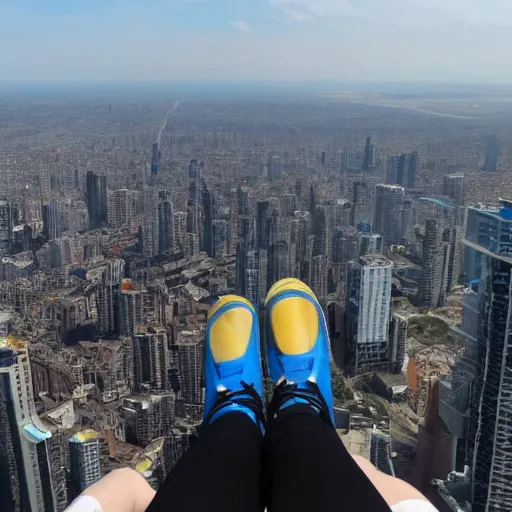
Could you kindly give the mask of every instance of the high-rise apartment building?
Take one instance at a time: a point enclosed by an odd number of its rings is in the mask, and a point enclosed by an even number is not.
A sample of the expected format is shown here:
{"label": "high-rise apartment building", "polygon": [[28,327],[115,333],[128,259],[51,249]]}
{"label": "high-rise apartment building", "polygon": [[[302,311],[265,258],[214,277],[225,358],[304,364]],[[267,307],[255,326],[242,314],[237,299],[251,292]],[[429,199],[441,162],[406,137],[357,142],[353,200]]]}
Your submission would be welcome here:
{"label": "high-rise apartment building", "polygon": [[54,240],[61,237],[64,231],[63,218],[63,212],[60,203],[54,202],[53,203],[42,205],[43,231],[48,240]]}
{"label": "high-rise apartment building", "polygon": [[169,346],[167,332],[163,329],[156,328],[153,332],[149,332],[142,334],[136,334],[133,337],[134,388],[137,393],[148,391],[155,392],[163,392],[170,391],[169,377],[168,373],[170,366],[170,359]]}
{"label": "high-rise apartment building", "polygon": [[354,262],[349,265],[347,284],[347,335],[349,347],[350,371],[355,374],[378,368],[387,368],[389,361],[389,329],[391,317],[391,294],[392,262],[380,255],[361,256],[358,263]]}
{"label": "high-rise apartment building", "polygon": [[329,236],[328,227],[328,223],[326,207],[323,205],[317,205],[315,210],[314,237],[313,256],[328,255],[328,240]]}
{"label": "high-rise apartment building", "polygon": [[262,304],[261,299],[261,292],[260,265],[259,252],[256,250],[251,250],[247,252],[245,274],[245,296],[253,305],[257,312]]}
{"label": "high-rise apartment building", "polygon": [[171,199],[169,192],[165,190],[160,190],[158,196],[158,252],[161,254],[172,252],[174,245],[174,228],[173,209]]}
{"label": "high-rise apartment building", "polygon": [[19,211],[17,205],[9,201],[0,201],[0,256],[8,254],[10,250],[10,246],[12,239],[13,228],[18,224],[19,218]]}
{"label": "high-rise apartment building", "polygon": [[135,396],[124,399],[121,411],[123,417],[126,425],[125,430],[126,441],[137,446],[145,447],[152,441],[157,438],[166,436],[171,432],[173,423],[175,418],[175,403],[174,394],[161,394],[157,395]]}
{"label": "high-rise apartment building", "polygon": [[267,284],[270,288],[275,282],[290,276],[290,264],[289,247],[287,241],[280,240],[270,246],[268,250],[267,279]]}
{"label": "high-rise apartment building", "polygon": [[19,510],[36,511],[53,511],[59,509],[67,499],[62,465],[58,464],[53,454],[53,441],[52,434],[40,421],[36,411],[28,351],[23,343],[1,339],[0,344],[0,423],[2,447],[2,455],[0,463],[0,502],[3,510],[15,512]]}
{"label": "high-rise apartment building", "polygon": [[204,400],[202,386],[204,351],[203,331],[198,330],[183,330],[177,333],[177,337],[175,345],[178,355],[178,362],[180,377],[180,382],[181,396],[185,403],[194,404],[202,404]]}
{"label": "high-rise apartment building", "polygon": [[488,172],[496,172],[497,168],[497,164],[499,156],[499,145],[498,140],[496,136],[492,136],[489,140],[484,164],[483,171]]}
{"label": "high-rise apartment building", "polygon": [[213,255],[217,257],[227,256],[228,242],[228,225],[226,219],[215,219],[213,222]]}
{"label": "high-rise apartment building", "polygon": [[375,164],[375,153],[374,146],[371,140],[371,135],[366,140],[365,148],[363,157],[362,168],[363,171],[367,171],[373,168]]}
{"label": "high-rise apartment building", "polygon": [[77,496],[102,477],[101,464],[101,453],[98,433],[90,428],[77,433],[69,439],[69,456],[70,460],[69,473],[70,500],[74,500]]}
{"label": "high-rise apartment building", "polygon": [[256,207],[256,243],[258,248],[262,249],[266,249],[268,246],[268,242],[266,230],[267,228],[267,218],[270,208],[270,200],[267,199],[258,201]]}
{"label": "high-rise apartment building", "polygon": [[419,203],[429,203],[434,208],[431,210],[432,216],[425,219],[425,231],[423,237],[423,271],[419,288],[419,296],[424,305],[430,307],[440,307],[445,305],[445,301],[453,286],[457,284],[459,279],[462,251],[463,207],[455,207],[450,203],[437,199],[421,198]]}
{"label": "high-rise apartment building", "polygon": [[248,190],[239,186],[237,190],[238,216],[247,216],[251,214],[250,201],[249,194]]}
{"label": "high-rise apartment building", "polygon": [[371,232],[373,221],[373,203],[372,192],[366,182],[355,182],[353,188],[353,211],[352,224],[361,231],[366,232]]}
{"label": "high-rise apartment building", "polygon": [[281,215],[284,217],[293,217],[296,211],[298,211],[298,200],[296,194],[282,194],[280,197],[280,205]]}
{"label": "high-rise apartment building", "polygon": [[188,168],[189,178],[191,179],[195,179],[199,177],[199,172],[198,161],[195,159],[191,159]]}
{"label": "high-rise apartment building", "polygon": [[98,329],[102,336],[115,336],[120,334],[121,330],[121,282],[124,275],[124,270],[125,264],[124,260],[119,259],[112,261],[108,264],[103,272],[102,281],[97,290],[96,297],[96,305],[98,316]]}
{"label": "high-rise apartment building", "polygon": [[499,208],[468,208],[466,233],[464,243],[469,253],[468,263],[468,279],[473,283],[477,283],[480,315],[479,321],[466,327],[471,330],[470,335],[476,342],[474,354],[475,366],[475,378],[472,385],[471,412],[467,446],[469,450],[467,460],[471,466],[472,492],[472,512],[512,510],[512,488],[510,484],[510,468],[512,464],[512,448],[509,441],[512,434],[510,419],[512,415],[512,339],[510,329],[512,322],[512,204],[504,200]]}
{"label": "high-rise apartment building", "polygon": [[90,229],[95,229],[101,227],[106,226],[108,222],[108,208],[107,185],[107,177],[104,175],[100,175],[88,170],[86,180],[86,202],[89,215],[89,223]]}
{"label": "high-rise apartment building", "polygon": [[321,254],[312,257],[309,266],[309,285],[321,303],[326,298],[327,294],[327,256]]}
{"label": "high-rise apartment building", "polygon": [[415,185],[416,177],[419,171],[419,157],[418,152],[414,152],[410,153],[405,153],[398,156],[389,157],[387,165],[387,183],[399,185],[406,187],[414,187]]}
{"label": "high-rise apartment building", "polygon": [[445,175],[443,181],[443,195],[452,201],[455,205],[460,206],[465,206],[465,174],[453,174],[451,175]]}
{"label": "high-rise apartment building", "polygon": [[404,188],[398,185],[378,184],[375,191],[375,202],[373,228],[372,231],[382,235],[383,243],[384,248],[388,246],[402,242],[402,218],[404,199]]}
{"label": "high-rise apartment building", "polygon": [[120,334],[124,336],[131,336],[135,333],[137,326],[144,324],[143,317],[143,312],[144,302],[143,291],[139,289],[133,289],[133,287],[126,288],[124,284],[121,284],[120,301]]}
{"label": "high-rise apartment building", "polygon": [[142,247],[144,255],[150,257],[160,254],[171,252],[173,250],[174,240],[173,232],[174,228],[173,209],[169,191],[153,187],[147,187],[145,191],[144,208],[144,214],[142,226]]}
{"label": "high-rise apartment building", "polygon": [[269,157],[268,166],[268,180],[271,182],[281,179],[282,170],[282,166],[281,157],[274,155]]}
{"label": "high-rise apartment building", "polygon": [[117,228],[128,225],[131,221],[134,215],[134,191],[127,189],[121,189],[119,190],[115,190],[109,197],[109,204],[108,211],[109,223],[113,228]]}
{"label": "high-rise apartment building", "polygon": [[215,198],[214,193],[205,186],[203,192],[204,227],[203,234],[204,232],[203,249],[211,258],[215,256],[214,220],[215,214]]}
{"label": "high-rise apartment building", "polygon": [[363,256],[371,254],[378,254],[382,253],[382,236],[379,234],[369,234],[363,233],[360,237],[360,255]]}
{"label": "high-rise apartment building", "polygon": [[187,212],[174,212],[173,219],[173,236],[175,249],[183,251],[184,250],[187,230]]}

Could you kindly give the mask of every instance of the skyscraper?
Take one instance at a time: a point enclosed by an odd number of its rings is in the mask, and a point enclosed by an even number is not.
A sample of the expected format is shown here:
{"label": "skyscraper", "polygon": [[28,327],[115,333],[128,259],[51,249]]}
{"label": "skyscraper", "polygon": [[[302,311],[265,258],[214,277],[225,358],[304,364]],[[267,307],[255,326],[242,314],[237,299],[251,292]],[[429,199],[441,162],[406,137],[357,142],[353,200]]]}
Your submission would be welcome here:
{"label": "skyscraper", "polygon": [[213,222],[213,253],[215,257],[221,257],[227,255],[228,229],[227,221],[224,219],[215,219]]}
{"label": "skyscraper", "polygon": [[266,249],[268,245],[268,240],[266,235],[267,219],[267,215],[270,209],[270,200],[267,199],[258,201],[256,207],[256,239],[257,247],[262,249]]}
{"label": "skyscraper", "polygon": [[151,171],[152,175],[157,175],[158,173],[158,168],[160,156],[159,143],[157,142],[153,144],[152,149],[152,158]]}
{"label": "skyscraper", "polygon": [[443,241],[444,228],[442,220],[436,219],[426,219],[425,234],[423,240],[423,272],[420,284],[419,291],[423,305],[434,308],[442,306],[445,296],[446,285],[443,281],[446,276],[445,266],[447,262],[447,254],[448,246]]}
{"label": "skyscraper", "polygon": [[382,251],[382,236],[378,234],[361,234],[360,243],[360,255],[363,256],[370,254],[380,254]]}
{"label": "skyscraper", "polygon": [[366,142],[363,160],[362,166],[362,170],[367,171],[371,169],[374,165],[374,146],[371,141],[371,136],[366,138]]}
{"label": "skyscraper", "polygon": [[250,203],[249,194],[247,190],[239,186],[237,190],[238,214],[240,216],[245,216],[250,215]]}
{"label": "skyscraper", "polygon": [[353,188],[353,219],[352,224],[361,231],[366,232],[371,232],[373,221],[373,208],[372,193],[366,182],[355,182]]}
{"label": "skyscraper", "polygon": [[250,250],[247,254],[246,260],[245,279],[245,296],[253,305],[256,311],[258,311],[261,305],[261,292],[260,265],[259,252],[256,250]]}
{"label": "skyscraper", "polygon": [[96,304],[98,315],[98,329],[101,334],[105,336],[115,336],[120,334],[121,328],[121,281],[124,276],[124,270],[125,264],[124,260],[114,260],[107,265],[102,276],[102,281],[97,290],[96,297]]}
{"label": "skyscraper", "polygon": [[196,159],[191,159],[188,168],[189,178],[191,179],[195,179],[199,177],[199,174],[198,163]]}
{"label": "skyscraper", "polygon": [[284,217],[293,217],[296,211],[298,211],[298,200],[296,194],[282,194],[280,197],[280,205],[281,215]]}
{"label": "skyscraper", "polygon": [[308,243],[311,226],[311,217],[309,212],[301,211],[295,212],[295,215],[292,224],[291,242],[295,244],[296,248],[296,261],[299,265],[299,269],[307,261],[308,253]]}
{"label": "skyscraper", "polygon": [[175,416],[175,400],[173,394],[161,394],[155,395],[134,396],[129,398],[125,398],[121,410],[126,426],[125,434],[127,442],[138,446],[145,447],[154,439],[168,435],[171,431]]}
{"label": "skyscraper", "polygon": [[150,257],[172,251],[174,246],[174,241],[173,232],[174,228],[173,209],[169,191],[155,187],[147,187],[144,192],[144,214],[141,228],[142,232],[142,251],[144,255]]}
{"label": "skyscraper", "polygon": [[203,403],[202,379],[203,375],[204,349],[203,332],[198,330],[183,330],[177,333],[177,338],[175,346],[178,354],[178,358],[180,377],[180,382],[181,396],[185,403],[194,404],[199,404]]}
{"label": "skyscraper", "polygon": [[43,232],[48,240],[54,240],[61,237],[63,232],[63,225],[62,218],[63,212],[61,211],[61,207],[60,203],[54,202],[53,203],[42,205],[43,227]]}
{"label": "skyscraper", "polygon": [[467,445],[469,449],[467,460],[471,465],[472,487],[472,511],[512,510],[512,489],[509,478],[512,461],[512,449],[508,440],[512,434],[510,419],[512,415],[512,338],[510,334],[510,326],[512,322],[512,243],[510,235],[512,231],[512,209],[509,203],[504,201],[500,208],[468,208],[466,234],[464,242],[470,254],[468,261],[468,279],[477,284],[480,320],[472,325],[468,325],[470,338],[477,340],[474,353],[475,367],[475,378],[472,386],[471,413]]}
{"label": "skyscraper", "polygon": [[18,225],[19,217],[19,211],[17,205],[9,201],[0,201],[0,256],[8,254],[10,249],[10,245],[12,240],[12,233],[14,226]]}
{"label": "skyscraper", "polygon": [[98,175],[91,171],[88,170],[86,180],[86,202],[89,215],[89,225],[90,229],[96,229],[107,225],[108,221],[108,208],[107,185],[107,177],[104,175]]}
{"label": "skyscraper", "polygon": [[383,239],[383,246],[388,247],[393,244],[401,243],[402,239],[402,215],[404,199],[404,188],[396,185],[382,184],[377,184],[375,194],[375,202],[373,228],[373,232],[381,234]]}
{"label": "skyscraper", "polygon": [[326,298],[327,292],[327,256],[320,254],[312,257],[309,267],[309,284],[312,290],[320,301],[322,301]]}
{"label": "skyscraper", "polygon": [[328,251],[328,239],[329,235],[328,230],[328,223],[326,207],[323,205],[317,205],[315,210],[314,223],[314,232],[315,240],[314,238],[313,256],[327,255]]}
{"label": "skyscraper", "polygon": [[465,202],[465,178],[464,174],[454,174],[452,175],[445,175],[443,181],[443,195],[451,200],[455,205],[460,206],[464,206]]}
{"label": "skyscraper", "polygon": [[391,293],[392,263],[382,256],[378,255],[362,256],[358,262],[350,264],[348,273],[347,288],[347,335],[349,347],[350,372],[355,374],[374,369],[386,369],[390,361],[389,346],[389,328],[391,317]]}
{"label": "skyscraper", "polygon": [[289,251],[288,242],[281,240],[275,243],[270,245],[268,252],[267,277],[267,284],[269,287],[276,282],[282,279],[290,276]]}
{"label": "skyscraper", "polygon": [[279,156],[274,155],[269,157],[268,166],[268,180],[271,182],[281,179],[282,169],[282,164],[281,160]]}
{"label": "skyscraper", "polygon": [[463,207],[456,207],[449,203],[440,199],[420,198],[419,205],[427,204],[431,205],[431,215],[425,219],[425,232],[423,238],[423,272],[420,282],[419,295],[424,305],[431,307],[440,307],[445,305],[445,301],[452,289],[458,282],[460,270],[462,251],[461,247],[464,212]]}
{"label": "skyscraper", "polygon": [[313,224],[314,224],[315,219],[314,219],[316,211],[317,200],[316,195],[316,189],[314,185],[311,185],[310,188],[309,193],[308,206],[308,210],[311,216]]}
{"label": "skyscraper", "polygon": [[134,213],[133,202],[133,191],[126,189],[122,189],[118,190],[115,190],[109,198],[109,205],[108,209],[109,223],[113,228],[118,228],[128,224],[131,222]]}
{"label": "skyscraper", "polygon": [[205,184],[203,192],[204,227],[203,250],[211,257],[215,256],[214,224],[213,224],[215,213],[215,197],[212,191],[209,190]]}
{"label": "skyscraper", "polygon": [[70,492],[70,500],[74,499],[87,488],[100,479],[102,475],[101,468],[101,454],[98,433],[90,428],[79,432],[69,439],[69,451],[70,463],[69,470]]}
{"label": "skyscraper", "polygon": [[136,334],[133,338],[134,387],[137,393],[150,391],[155,392],[161,392],[170,391],[169,377],[168,373],[170,365],[170,358],[167,333],[163,328],[158,328],[151,332],[140,334]]}
{"label": "skyscraper", "polygon": [[486,156],[483,168],[483,172],[496,172],[497,168],[497,164],[499,156],[499,145],[498,140],[496,136],[492,136],[489,140],[488,145]]}
{"label": "skyscraper", "polygon": [[55,510],[67,498],[61,494],[64,489],[62,482],[64,478],[63,468],[52,465],[52,435],[41,422],[36,412],[28,352],[23,343],[3,340],[0,343],[0,422],[2,446],[2,457],[0,463],[0,483],[2,510],[10,511],[27,510]]}
{"label": "skyscraper", "polygon": [[247,293],[247,284],[246,280],[247,276],[246,271],[247,256],[249,251],[255,248],[255,219],[250,216],[243,216],[239,218],[239,235],[236,250],[236,266],[235,270],[236,286],[237,293],[245,297]]}
{"label": "skyscraper", "polygon": [[184,249],[187,230],[187,212],[174,212],[173,217],[173,244],[175,247],[175,249],[183,251]]}
{"label": "skyscraper", "polygon": [[174,228],[173,209],[169,192],[165,190],[160,190],[158,197],[158,238],[159,254],[172,252],[174,244],[174,239],[173,232]]}
{"label": "skyscraper", "polygon": [[414,187],[417,174],[419,170],[419,157],[418,152],[413,152],[411,153],[404,153],[399,156],[393,156],[388,159],[387,170],[387,184],[394,184],[409,187]]}
{"label": "skyscraper", "polygon": [[136,327],[143,324],[143,294],[141,290],[129,289],[124,289],[124,285],[121,285],[120,306],[120,334],[124,336],[131,336],[135,333]]}

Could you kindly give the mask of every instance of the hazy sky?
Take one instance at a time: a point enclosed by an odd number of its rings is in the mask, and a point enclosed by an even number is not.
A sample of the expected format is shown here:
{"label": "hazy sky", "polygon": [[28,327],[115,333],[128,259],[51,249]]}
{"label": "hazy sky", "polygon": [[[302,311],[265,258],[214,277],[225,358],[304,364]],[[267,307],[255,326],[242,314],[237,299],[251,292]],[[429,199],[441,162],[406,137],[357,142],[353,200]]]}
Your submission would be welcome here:
{"label": "hazy sky", "polygon": [[512,0],[0,0],[0,81],[55,81],[70,80],[89,81],[217,80],[343,80],[512,82]]}

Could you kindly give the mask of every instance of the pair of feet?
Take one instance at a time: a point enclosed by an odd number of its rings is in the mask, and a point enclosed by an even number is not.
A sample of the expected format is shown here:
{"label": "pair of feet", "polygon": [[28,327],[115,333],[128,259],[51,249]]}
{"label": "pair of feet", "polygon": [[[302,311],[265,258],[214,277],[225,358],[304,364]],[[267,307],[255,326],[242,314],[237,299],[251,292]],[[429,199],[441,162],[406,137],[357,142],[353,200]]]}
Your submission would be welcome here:
{"label": "pair of feet", "polygon": [[[290,278],[279,281],[269,290],[265,302],[265,333],[268,370],[275,387],[274,396],[268,410],[268,416],[272,418],[281,410],[291,405],[300,404],[308,405],[328,422],[334,425],[332,392],[330,378],[329,342],[325,318],[317,299],[309,287],[297,279]],[[206,382],[205,415],[204,425],[211,424],[222,415],[231,412],[243,413],[264,430],[264,395],[261,362],[258,316],[250,302],[244,298],[232,295],[220,297],[209,311],[206,334],[205,377]]]}

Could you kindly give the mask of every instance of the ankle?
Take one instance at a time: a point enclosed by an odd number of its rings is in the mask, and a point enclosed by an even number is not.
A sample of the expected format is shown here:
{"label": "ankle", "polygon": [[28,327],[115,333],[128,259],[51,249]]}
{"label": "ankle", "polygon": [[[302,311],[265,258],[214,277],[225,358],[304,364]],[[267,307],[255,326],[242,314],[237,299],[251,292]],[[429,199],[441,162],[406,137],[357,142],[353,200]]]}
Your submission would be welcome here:
{"label": "ankle", "polygon": [[330,425],[333,426],[332,417],[328,406],[317,384],[309,380],[304,383],[297,383],[287,380],[283,377],[277,382],[270,405],[268,409],[268,415],[269,421],[282,416],[288,416],[289,414],[309,412],[319,416]]}

